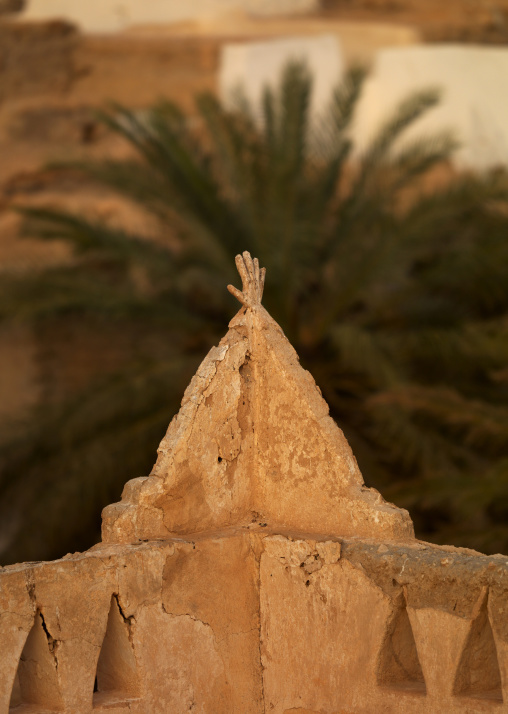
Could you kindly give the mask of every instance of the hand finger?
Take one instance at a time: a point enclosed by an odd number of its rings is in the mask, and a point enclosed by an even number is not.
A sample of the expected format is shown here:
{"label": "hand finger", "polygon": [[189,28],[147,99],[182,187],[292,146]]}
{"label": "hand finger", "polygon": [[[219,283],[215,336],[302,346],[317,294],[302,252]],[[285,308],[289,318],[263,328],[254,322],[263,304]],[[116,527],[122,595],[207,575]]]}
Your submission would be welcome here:
{"label": "hand finger", "polygon": [[260,271],[260,279],[259,283],[260,287],[259,301],[261,302],[262,297],[263,295],[265,280],[266,272],[266,268],[262,268]]}
{"label": "hand finger", "polygon": [[243,254],[243,258],[251,280],[254,280],[255,277],[254,266],[252,258],[249,252],[244,250]]}
{"label": "hand finger", "polygon": [[230,293],[239,300],[239,302],[243,304],[245,306],[247,306],[247,303],[245,301],[243,293],[238,289],[232,285],[228,285],[227,288]]}
{"label": "hand finger", "polygon": [[240,254],[235,257],[235,263],[242,280],[243,291],[247,292],[250,283],[248,274],[246,266],[243,258]]}
{"label": "hand finger", "polygon": [[258,258],[254,258],[253,261],[254,273],[254,277],[257,297],[259,301],[260,293],[260,275],[259,262]]}

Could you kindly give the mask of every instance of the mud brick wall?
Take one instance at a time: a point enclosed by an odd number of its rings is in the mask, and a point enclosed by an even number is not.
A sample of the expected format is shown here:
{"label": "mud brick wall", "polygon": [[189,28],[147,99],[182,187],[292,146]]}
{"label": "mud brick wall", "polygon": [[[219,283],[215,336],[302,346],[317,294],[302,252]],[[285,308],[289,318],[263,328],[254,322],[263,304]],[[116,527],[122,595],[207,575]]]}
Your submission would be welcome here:
{"label": "mud brick wall", "polygon": [[320,714],[390,712],[508,712],[508,620],[506,613],[508,558],[479,556],[460,549],[438,547],[416,542],[410,544],[273,533],[255,523],[250,527],[196,537],[116,546],[104,546],[54,562],[10,566],[0,570],[0,712],[107,712],[240,714],[316,712]]}

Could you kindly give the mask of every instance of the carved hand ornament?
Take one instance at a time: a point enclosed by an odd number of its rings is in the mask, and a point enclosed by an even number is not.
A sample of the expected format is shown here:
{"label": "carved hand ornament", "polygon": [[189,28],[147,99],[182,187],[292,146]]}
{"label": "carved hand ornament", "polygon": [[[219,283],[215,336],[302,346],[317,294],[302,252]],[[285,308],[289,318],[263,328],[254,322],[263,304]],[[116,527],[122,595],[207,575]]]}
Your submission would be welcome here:
{"label": "carved hand ornament", "polygon": [[242,291],[231,285],[227,286],[228,291],[233,295],[247,308],[252,308],[257,305],[261,304],[265,280],[266,268],[259,268],[259,262],[257,258],[252,259],[250,253],[246,251],[241,255],[237,255],[235,261],[237,268],[242,280]]}

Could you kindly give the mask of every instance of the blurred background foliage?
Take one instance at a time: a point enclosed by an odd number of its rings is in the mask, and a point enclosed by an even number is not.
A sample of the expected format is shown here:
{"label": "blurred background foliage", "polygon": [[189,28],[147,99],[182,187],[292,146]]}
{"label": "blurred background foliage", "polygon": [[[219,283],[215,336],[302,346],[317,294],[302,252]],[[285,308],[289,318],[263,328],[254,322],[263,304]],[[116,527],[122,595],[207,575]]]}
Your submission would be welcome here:
{"label": "blurred background foliage", "polygon": [[19,275],[0,277],[0,315],[4,320],[29,322],[48,346],[54,333],[105,331],[123,352],[122,368],[86,384],[80,393],[64,400],[49,388],[31,417],[5,431],[0,446],[0,562],[56,558],[71,550],[88,548],[100,538],[100,508],[117,499],[126,480],[149,473],[158,444],[194,371],[210,346],[220,339],[237,306],[224,285],[237,284],[233,256],[247,249],[268,269],[264,304],[281,326],[321,388],[334,416],[350,441],[367,484],[379,488],[387,499],[410,509],[419,538],[476,548],[487,552],[508,551],[508,182],[503,172],[452,174],[428,187],[427,177],[446,164],[456,144],[448,133],[401,143],[405,130],[440,100],[435,90],[419,91],[397,106],[360,156],[350,137],[351,124],[366,73],[354,66],[336,89],[327,114],[315,122],[310,113],[311,78],[303,64],[288,64],[276,93],[266,90],[260,114],[240,99],[237,111],[226,111],[211,93],[197,98],[199,119],[191,121],[173,103],[164,102],[143,113],[116,106],[101,115],[102,122],[136,149],[131,158],[61,166],[57,170],[79,172],[92,181],[122,194],[154,216],[159,234],[152,239],[50,207],[22,209],[30,235],[70,242],[76,257],[69,264]]}

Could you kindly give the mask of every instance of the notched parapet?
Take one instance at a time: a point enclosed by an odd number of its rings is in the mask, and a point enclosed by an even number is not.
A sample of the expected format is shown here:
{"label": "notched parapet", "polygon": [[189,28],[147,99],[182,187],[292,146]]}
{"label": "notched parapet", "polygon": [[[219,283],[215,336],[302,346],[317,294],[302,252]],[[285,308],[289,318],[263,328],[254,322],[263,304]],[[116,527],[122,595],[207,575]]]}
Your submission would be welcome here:
{"label": "notched parapet", "polygon": [[507,712],[508,622],[506,603],[508,588],[508,559],[468,553],[415,542],[402,544],[316,534],[274,533],[261,526],[230,529],[219,534],[127,545],[101,545],[86,553],[50,563],[0,569],[0,712],[14,714],[52,712],[91,714],[95,711],[129,711],[135,714],[200,711],[218,714],[257,714],[295,710],[357,714],[386,711],[396,714],[481,714],[487,711]]}

